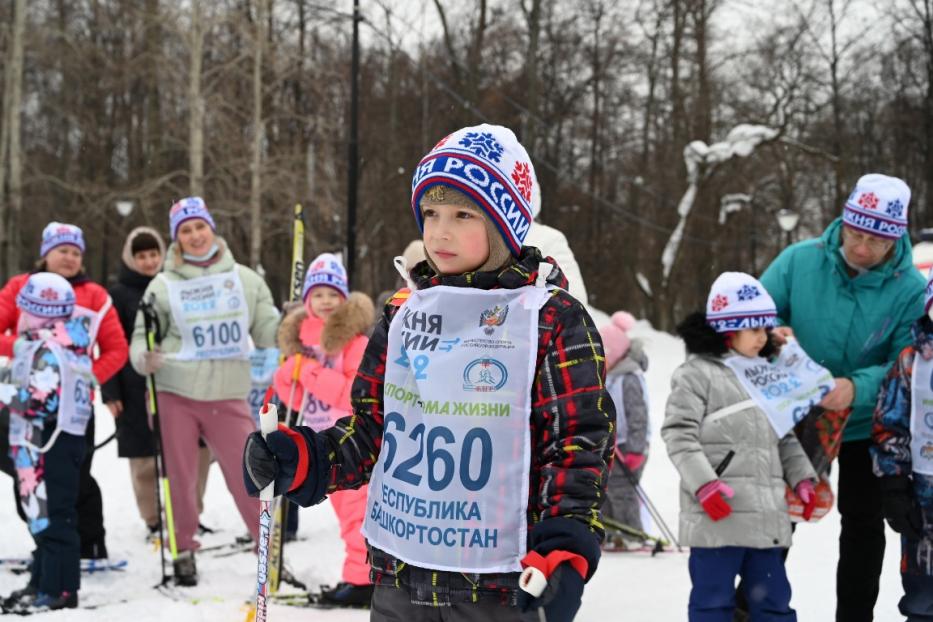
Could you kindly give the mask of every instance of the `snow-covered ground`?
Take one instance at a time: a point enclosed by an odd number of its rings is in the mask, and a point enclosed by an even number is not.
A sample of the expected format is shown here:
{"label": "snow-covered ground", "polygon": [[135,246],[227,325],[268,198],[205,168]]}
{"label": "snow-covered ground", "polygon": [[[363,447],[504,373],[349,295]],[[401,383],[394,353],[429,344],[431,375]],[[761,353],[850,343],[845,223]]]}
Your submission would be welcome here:
{"label": "snow-covered ground", "polygon": [[[135,508],[127,463],[117,458],[115,443],[95,454],[93,471],[102,489],[110,556],[130,559],[126,572],[103,573],[83,578],[82,603],[109,603],[101,609],[44,614],[47,619],[146,622],[158,620],[186,621],[244,620],[244,602],[252,597],[255,583],[256,557],[246,553],[220,558],[199,557],[200,586],[183,592],[187,597],[183,601],[172,600],[150,588],[160,577],[158,552],[144,545],[145,530]],[[587,588],[577,620],[685,620],[690,585],[687,569],[687,554],[669,553],[652,558],[646,554],[606,554],[596,575]],[[839,516],[833,512],[816,525],[804,525],[797,531],[787,566],[794,593],[793,602],[801,622],[833,620]],[[646,468],[644,487],[668,523],[676,530],[678,480],[658,435],[672,371],[683,359],[683,348],[677,339],[640,324],[636,330],[645,341],[651,361],[648,377],[654,432],[653,453]],[[296,575],[310,585],[337,582],[340,573],[342,549],[335,518],[328,503],[302,511],[299,536],[304,539],[287,547],[287,562]],[[202,522],[223,531],[203,541],[205,545],[229,540],[245,531],[216,465],[212,467]],[[895,607],[901,593],[898,569],[899,544],[895,533],[890,531],[876,619],[880,622],[902,620]],[[16,516],[9,491],[0,494],[1,556],[26,556],[32,548],[27,530]],[[318,611],[270,605],[270,620],[361,621],[369,619],[365,611]],[[0,595],[22,586],[23,578],[0,570]],[[108,437],[113,428],[106,410],[98,410],[98,441]],[[8,479],[1,477],[0,489],[9,486]]]}

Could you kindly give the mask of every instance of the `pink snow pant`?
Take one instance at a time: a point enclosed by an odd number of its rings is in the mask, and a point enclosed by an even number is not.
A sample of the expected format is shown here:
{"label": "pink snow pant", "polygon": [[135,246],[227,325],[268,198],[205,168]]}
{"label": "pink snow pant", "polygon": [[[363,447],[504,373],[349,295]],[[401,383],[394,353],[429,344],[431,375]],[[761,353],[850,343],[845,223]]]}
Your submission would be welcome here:
{"label": "pink snow pant", "polygon": [[345,545],[345,558],[342,575],[342,580],[350,584],[359,585],[369,584],[369,565],[367,561],[367,552],[364,539],[360,531],[365,514],[368,486],[364,485],[360,489],[339,491],[329,495],[330,500],[338,518],[340,525],[341,536]]}
{"label": "pink snow pant", "polygon": [[197,401],[167,392],[157,391],[164,459],[170,485],[177,546],[178,551],[195,550],[198,546],[194,538],[198,525],[198,469],[199,459],[198,438],[203,438],[219,464],[228,489],[232,494],[238,510],[254,540],[258,541],[259,501],[248,496],[243,482],[242,457],[247,436],[256,429],[246,400]]}

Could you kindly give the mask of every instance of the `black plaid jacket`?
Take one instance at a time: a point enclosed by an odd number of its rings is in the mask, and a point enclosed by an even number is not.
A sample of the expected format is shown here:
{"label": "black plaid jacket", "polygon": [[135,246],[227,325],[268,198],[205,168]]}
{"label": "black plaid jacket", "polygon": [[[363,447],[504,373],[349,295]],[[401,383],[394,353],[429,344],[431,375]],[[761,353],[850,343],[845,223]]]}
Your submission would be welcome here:
{"label": "black plaid jacket", "polygon": [[[597,565],[603,532],[599,511],[605,490],[614,447],[615,409],[605,387],[605,361],[601,340],[592,319],[581,303],[561,289],[554,291],[539,313],[539,336],[530,426],[532,446],[528,507],[529,549],[545,554],[557,548],[579,553],[588,559],[591,576]],[[355,488],[367,483],[378,458],[383,436],[383,384],[386,367],[389,324],[401,305],[390,301],[372,336],[361,363],[350,395],[354,415],[339,420],[334,427],[316,435],[317,455],[324,454],[329,462],[327,492]],[[539,262],[547,261],[554,266],[546,282],[564,289],[568,283],[552,258],[543,259],[538,248],[524,247],[518,259],[502,271],[437,277],[425,261],[417,265],[411,274],[419,290],[439,285],[485,289],[514,289],[536,283]],[[298,490],[291,494],[304,505],[319,502]],[[309,481],[301,487],[323,488]]]}

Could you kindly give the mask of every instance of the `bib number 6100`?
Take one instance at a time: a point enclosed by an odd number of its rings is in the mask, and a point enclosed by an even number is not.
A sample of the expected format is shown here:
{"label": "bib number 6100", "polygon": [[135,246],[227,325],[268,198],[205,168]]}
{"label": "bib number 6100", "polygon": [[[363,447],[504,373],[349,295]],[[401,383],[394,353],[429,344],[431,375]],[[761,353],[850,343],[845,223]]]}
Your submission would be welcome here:
{"label": "bib number 6100", "polygon": [[[478,491],[487,484],[491,473],[492,455],[492,442],[489,433],[481,427],[470,428],[464,436],[461,444],[459,469],[456,468],[454,457],[445,447],[458,443],[454,434],[447,426],[438,426],[427,429],[423,423],[418,423],[407,436],[418,443],[417,453],[399,463],[391,473],[392,477],[416,486],[420,485],[423,475],[414,471],[425,460],[427,466],[416,470],[427,471],[428,486],[433,491],[441,491],[449,485],[458,470],[462,486],[468,491]],[[395,459],[398,443],[392,428],[397,432],[405,432],[405,419],[398,412],[389,412],[384,419],[383,451],[387,452],[383,471],[388,473]],[[479,472],[475,478],[470,471],[471,458],[476,447],[480,451]]]}

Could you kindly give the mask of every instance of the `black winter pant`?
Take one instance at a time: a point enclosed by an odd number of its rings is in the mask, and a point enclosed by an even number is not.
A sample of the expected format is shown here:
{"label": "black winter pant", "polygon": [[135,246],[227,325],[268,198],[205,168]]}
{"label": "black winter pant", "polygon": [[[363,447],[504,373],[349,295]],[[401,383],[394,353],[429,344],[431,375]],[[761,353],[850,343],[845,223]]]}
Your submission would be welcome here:
{"label": "black winter pant", "polygon": [[77,500],[78,528],[81,544],[81,558],[98,558],[107,557],[101,491],[96,481],[91,474],[91,469],[94,450],[94,442],[95,420],[92,415],[85,434],[86,448],[85,458],[81,468]]}
{"label": "black winter pant", "polygon": [[[62,432],[51,448],[44,456],[44,480],[47,494],[48,526],[34,535],[36,547],[30,583],[42,593],[56,595],[66,592],[76,592],[80,586],[80,547],[75,506],[78,495],[79,474],[85,451],[85,439]],[[51,435],[47,433],[44,442]]]}
{"label": "black winter pant", "polygon": [[882,508],[882,494],[879,481],[872,471],[872,462],[869,452],[870,440],[844,442],[838,458],[839,466],[839,488],[837,498],[838,507],[841,517],[841,531],[839,541],[839,561],[837,567],[837,603],[836,622],[871,622],[879,590],[879,584],[885,547],[885,529]]}

